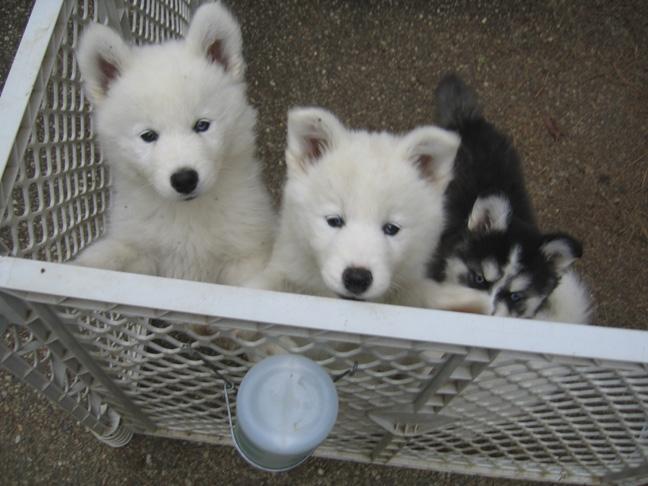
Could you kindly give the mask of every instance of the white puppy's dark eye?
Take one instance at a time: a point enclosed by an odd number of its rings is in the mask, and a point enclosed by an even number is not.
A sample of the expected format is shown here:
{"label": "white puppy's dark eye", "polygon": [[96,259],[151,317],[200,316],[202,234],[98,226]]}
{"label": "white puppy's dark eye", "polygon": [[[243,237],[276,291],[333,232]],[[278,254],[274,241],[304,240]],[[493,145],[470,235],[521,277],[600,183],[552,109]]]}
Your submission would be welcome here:
{"label": "white puppy's dark eye", "polygon": [[343,219],[337,215],[326,216],[326,220],[328,224],[328,225],[334,228],[338,228],[343,227],[345,223]]}
{"label": "white puppy's dark eye", "polygon": [[207,131],[209,129],[210,125],[210,121],[203,119],[199,120],[198,120],[194,126],[193,130],[198,133]]}
{"label": "white puppy's dark eye", "polygon": [[400,228],[397,224],[388,223],[384,225],[382,229],[384,234],[389,236],[393,236],[397,234],[400,230]]}
{"label": "white puppy's dark eye", "polygon": [[155,142],[159,137],[159,136],[155,131],[151,130],[144,130],[140,135],[140,137],[144,142],[149,143]]}

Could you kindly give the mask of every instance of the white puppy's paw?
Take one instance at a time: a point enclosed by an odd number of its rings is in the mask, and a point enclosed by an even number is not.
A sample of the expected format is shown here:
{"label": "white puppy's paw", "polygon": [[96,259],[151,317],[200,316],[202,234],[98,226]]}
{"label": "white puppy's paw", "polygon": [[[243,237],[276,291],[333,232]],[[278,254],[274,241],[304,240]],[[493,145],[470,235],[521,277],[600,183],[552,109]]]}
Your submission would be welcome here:
{"label": "white puppy's paw", "polygon": [[275,269],[275,268],[269,265],[265,269],[265,270],[246,280],[242,285],[243,287],[262,290],[283,291],[285,286],[283,274]]}
{"label": "white puppy's paw", "polygon": [[108,239],[103,239],[94,243],[83,251],[74,259],[69,262],[70,264],[116,271],[120,271],[140,274],[155,275],[156,271],[155,265],[153,261],[150,257],[143,255],[131,246],[121,242]]}
{"label": "white puppy's paw", "polygon": [[440,283],[427,278],[422,284],[422,296],[425,307],[433,309],[453,311],[487,315],[491,313],[492,302],[490,296],[485,292],[456,284],[448,283]]}

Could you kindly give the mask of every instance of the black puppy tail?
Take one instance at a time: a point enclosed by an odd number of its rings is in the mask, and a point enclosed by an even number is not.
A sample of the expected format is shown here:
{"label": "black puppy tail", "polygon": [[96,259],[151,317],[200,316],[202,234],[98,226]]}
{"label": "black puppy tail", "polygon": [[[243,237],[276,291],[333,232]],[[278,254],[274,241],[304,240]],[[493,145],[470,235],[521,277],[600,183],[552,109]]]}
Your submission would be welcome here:
{"label": "black puppy tail", "polygon": [[482,113],[476,102],[476,96],[473,90],[467,85],[455,74],[451,74],[444,77],[439,84],[436,90],[436,123],[441,127],[453,130],[459,130],[468,123],[475,121],[482,118]]}

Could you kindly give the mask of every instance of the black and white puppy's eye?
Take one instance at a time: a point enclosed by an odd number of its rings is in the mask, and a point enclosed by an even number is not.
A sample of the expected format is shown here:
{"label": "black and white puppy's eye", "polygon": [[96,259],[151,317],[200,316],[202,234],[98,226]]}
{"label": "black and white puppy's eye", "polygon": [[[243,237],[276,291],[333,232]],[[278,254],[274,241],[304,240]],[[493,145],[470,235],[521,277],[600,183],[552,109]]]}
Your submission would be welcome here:
{"label": "black and white puppy's eye", "polygon": [[212,123],[208,120],[204,119],[199,119],[194,126],[193,130],[197,133],[199,133],[204,132],[208,130],[211,124]]}
{"label": "black and white puppy's eye", "polygon": [[481,290],[489,290],[491,285],[486,279],[483,274],[474,272],[472,275],[472,283],[468,284],[472,287]]}
{"label": "black and white puppy's eye", "polygon": [[140,135],[140,137],[144,142],[149,143],[156,142],[154,141],[158,140],[159,136],[155,131],[151,130],[144,130]]}
{"label": "black and white puppy's eye", "polygon": [[336,215],[330,215],[325,218],[329,226],[335,228],[340,228],[344,226],[344,221],[340,216]]}
{"label": "black and white puppy's eye", "polygon": [[398,225],[390,223],[388,223],[383,226],[382,230],[384,234],[390,236],[394,236],[399,232],[401,228]]}
{"label": "black and white puppy's eye", "polygon": [[512,292],[514,293],[510,293],[508,297],[510,301],[515,302],[516,302],[522,299],[522,295],[516,292]]}

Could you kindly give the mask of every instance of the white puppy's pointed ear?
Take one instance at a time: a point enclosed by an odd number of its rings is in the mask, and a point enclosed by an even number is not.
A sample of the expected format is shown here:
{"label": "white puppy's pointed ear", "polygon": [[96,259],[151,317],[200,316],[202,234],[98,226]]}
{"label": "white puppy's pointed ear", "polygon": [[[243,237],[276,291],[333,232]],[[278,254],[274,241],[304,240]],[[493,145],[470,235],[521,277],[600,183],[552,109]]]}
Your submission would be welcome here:
{"label": "white puppy's pointed ear", "polygon": [[582,246],[579,242],[570,236],[564,233],[544,234],[542,238],[541,250],[545,257],[553,267],[557,275],[562,275],[569,266],[582,256],[583,251]]}
{"label": "white puppy's pointed ear", "polygon": [[406,152],[406,158],[419,170],[423,177],[434,183],[443,191],[452,178],[454,161],[460,142],[459,136],[453,132],[432,126],[426,126],[415,129],[405,136],[403,141]]}
{"label": "white puppy's pointed ear", "polygon": [[295,108],[288,112],[286,162],[289,171],[305,171],[309,165],[319,160],[327,152],[336,146],[346,129],[332,113],[320,108]]}
{"label": "white puppy's pointed ear", "polygon": [[476,200],[468,221],[468,230],[486,233],[497,231],[505,231],[510,221],[512,211],[509,200],[505,197],[500,195],[492,195],[485,197],[480,197]]}
{"label": "white puppy's pointed ear", "polygon": [[242,80],[244,76],[245,64],[242,54],[242,36],[239,24],[232,14],[219,2],[205,4],[196,10],[185,39],[186,45],[196,54],[204,57],[210,62],[217,63],[236,80]]}
{"label": "white puppy's pointed ear", "polygon": [[121,38],[117,33],[107,26],[100,24],[91,24],[86,27],[76,51],[77,59],[84,83],[86,93],[94,105],[99,105],[105,97],[111,84],[121,75],[131,60],[131,49]]}

